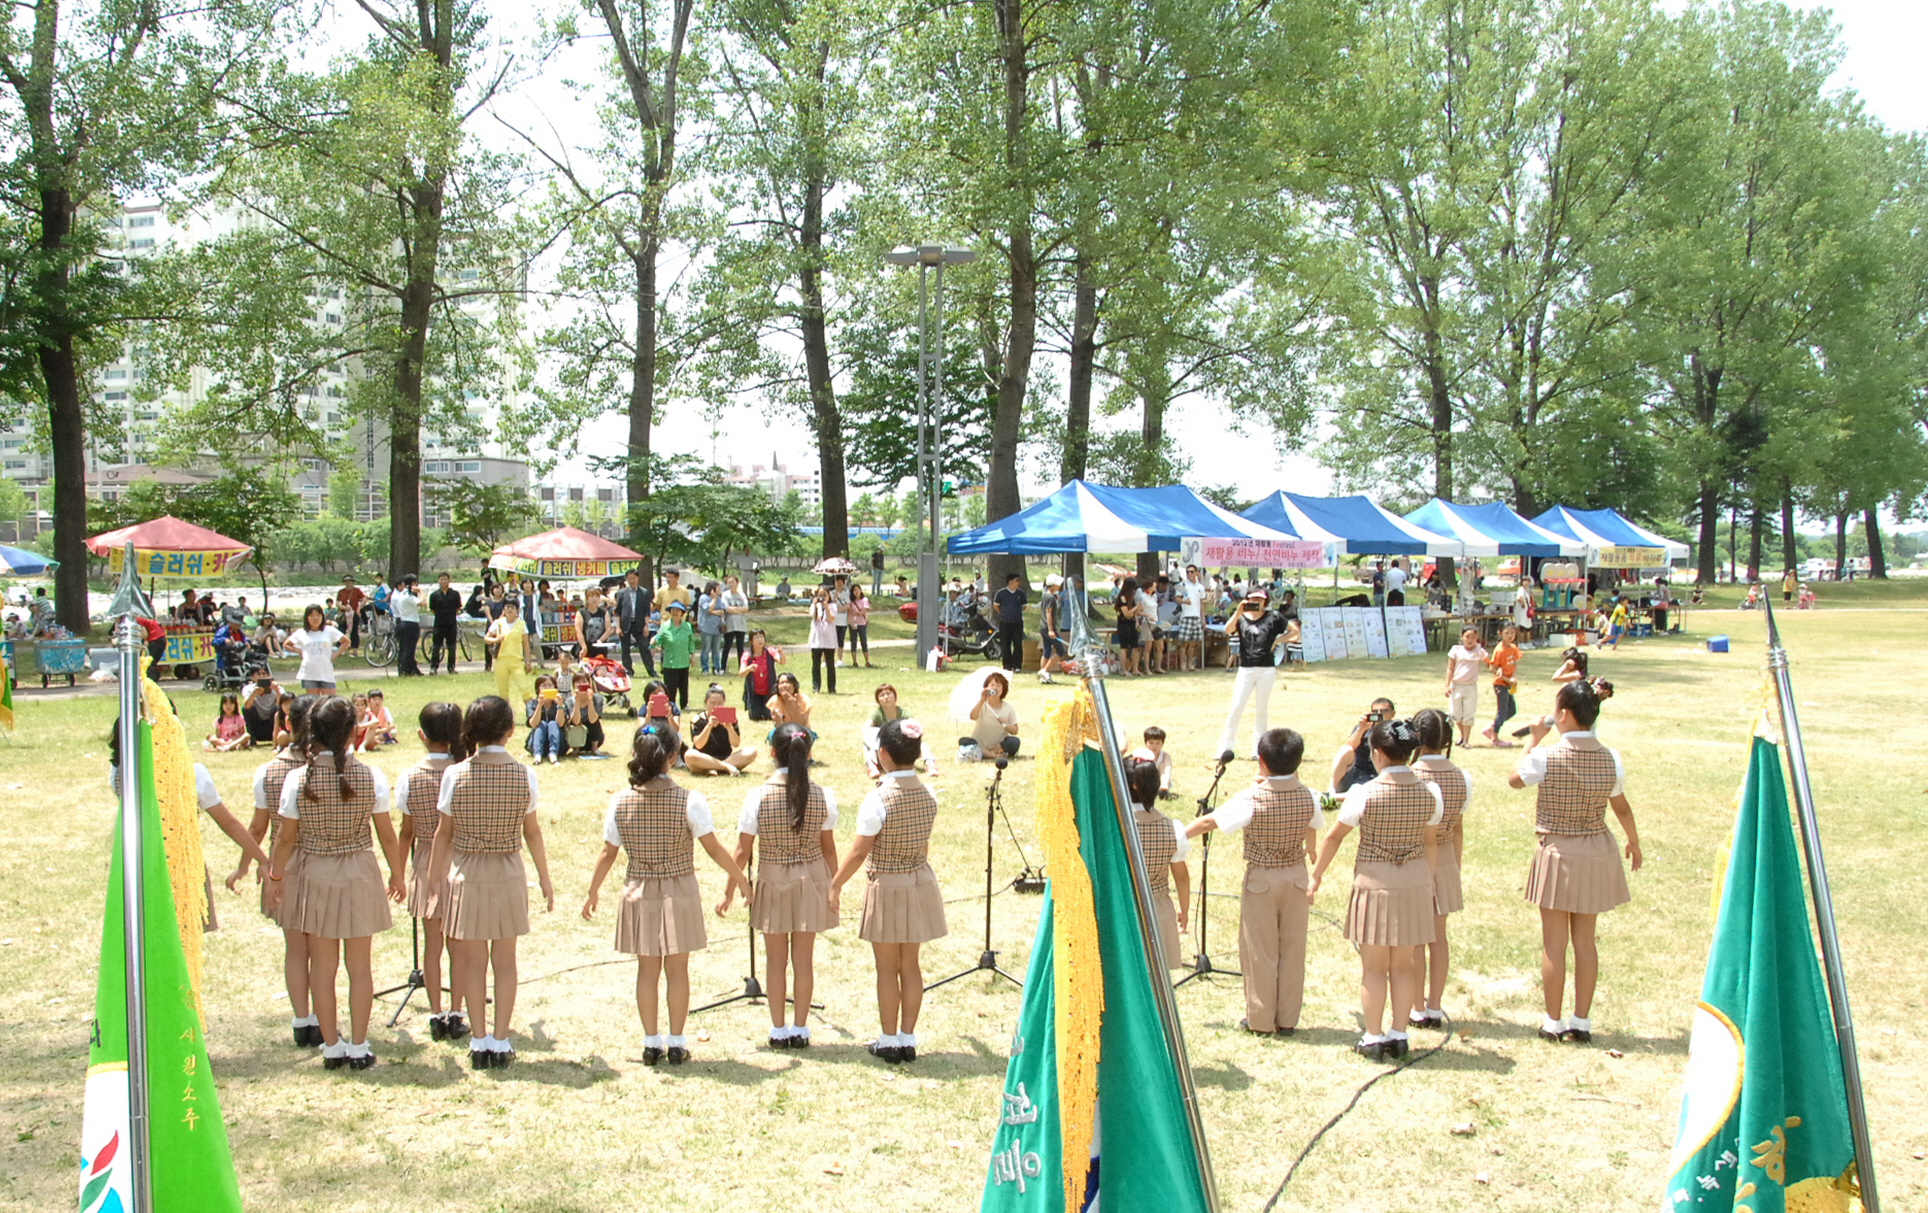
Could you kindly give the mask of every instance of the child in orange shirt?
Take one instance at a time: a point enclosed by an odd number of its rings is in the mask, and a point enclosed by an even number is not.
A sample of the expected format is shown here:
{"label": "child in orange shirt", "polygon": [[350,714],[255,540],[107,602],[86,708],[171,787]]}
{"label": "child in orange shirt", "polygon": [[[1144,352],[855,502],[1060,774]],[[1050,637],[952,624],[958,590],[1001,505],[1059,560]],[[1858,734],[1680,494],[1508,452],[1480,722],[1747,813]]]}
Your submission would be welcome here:
{"label": "child in orange shirt", "polygon": [[1517,644],[1518,630],[1513,624],[1501,628],[1500,642],[1486,663],[1495,673],[1493,684],[1497,708],[1494,723],[1481,732],[1495,748],[1512,748],[1512,743],[1502,739],[1498,732],[1517,711],[1514,696],[1517,689],[1516,667],[1521,652]]}

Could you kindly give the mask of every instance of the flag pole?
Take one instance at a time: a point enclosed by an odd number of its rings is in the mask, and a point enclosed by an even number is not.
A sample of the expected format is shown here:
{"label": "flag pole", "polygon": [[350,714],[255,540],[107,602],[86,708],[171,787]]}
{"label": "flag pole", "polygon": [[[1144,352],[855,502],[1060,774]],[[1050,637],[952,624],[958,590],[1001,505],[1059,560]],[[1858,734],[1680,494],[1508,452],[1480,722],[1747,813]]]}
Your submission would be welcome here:
{"label": "flag pole", "polygon": [[124,551],[121,581],[109,613],[119,619],[114,631],[118,653],[122,895],[129,1115],[129,1159],[133,1213],[151,1213],[152,1199],[144,966],[143,824],[138,723],[142,702],[139,638],[145,634],[134,619],[137,609],[152,610],[139,587],[132,543]]}
{"label": "flag pole", "polygon": [[1818,824],[1791,681],[1787,654],[1781,643],[1771,604],[1763,597],[1768,633],[1768,661],[1780,710],[1785,751],[1800,828],[1836,1038],[1846,1090],[1850,1128],[1863,1207],[1866,1213],[1880,1213],[1866,1109],[1845,975]]}
{"label": "flag pole", "polygon": [[1111,787],[1115,820],[1125,844],[1133,888],[1133,903],[1140,928],[1140,937],[1160,1024],[1168,1051],[1173,1059],[1188,1131],[1198,1163],[1207,1213],[1218,1213],[1221,1208],[1195,1084],[1172,986],[1158,944],[1158,927],[1151,908],[1148,870],[1133,819],[1123,761],[1102,672],[1105,651],[1091,631],[1083,603],[1071,615],[1071,646],[1079,653],[1085,685],[1091,696],[1104,760]]}

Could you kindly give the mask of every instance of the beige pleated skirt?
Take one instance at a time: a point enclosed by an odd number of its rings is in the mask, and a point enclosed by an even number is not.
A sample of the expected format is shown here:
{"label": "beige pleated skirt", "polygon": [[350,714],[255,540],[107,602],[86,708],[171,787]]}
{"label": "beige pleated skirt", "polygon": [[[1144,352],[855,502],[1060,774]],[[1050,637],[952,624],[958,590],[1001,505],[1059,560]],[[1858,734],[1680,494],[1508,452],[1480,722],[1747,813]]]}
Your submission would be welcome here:
{"label": "beige pleated skirt", "polygon": [[1524,899],[1541,908],[1577,913],[1600,913],[1624,904],[1631,899],[1619,848],[1610,832],[1585,835],[1541,834],[1529,868]]}
{"label": "beige pleated skirt", "polygon": [[440,906],[446,937],[462,940],[495,940],[522,936],[530,933],[527,881],[520,850],[506,853],[455,852],[452,858],[446,890]]}
{"label": "beige pleated skirt", "polygon": [[433,882],[429,878],[429,856],[435,848],[435,839],[429,838],[416,845],[408,866],[408,917],[413,918],[440,918],[442,914],[441,899],[434,894]]}
{"label": "beige pleated skirt", "polygon": [[1464,908],[1464,904],[1459,863],[1450,844],[1442,844],[1438,847],[1437,858],[1432,874],[1433,892],[1433,912],[1437,915],[1459,912]]}
{"label": "beige pleated skirt", "polygon": [[685,954],[706,948],[707,942],[701,891],[696,876],[692,873],[671,877],[649,877],[625,882],[616,925],[615,950],[626,954],[659,957]]}
{"label": "beige pleated skirt", "polygon": [[1152,901],[1155,911],[1159,947],[1166,969],[1175,970],[1187,967],[1184,958],[1184,936],[1179,929],[1174,897],[1170,888],[1153,892]]}
{"label": "beige pleated skirt", "polygon": [[305,854],[298,874],[286,876],[282,927],[324,938],[341,940],[367,937],[388,929],[393,923],[379,862],[373,849],[339,855]]}
{"label": "beige pleated skirt", "polygon": [[[259,892],[261,913],[271,921],[289,930],[283,919],[293,903],[290,898],[302,868],[303,852],[297,848],[290,856],[280,885],[285,892],[279,906],[271,908],[268,902],[269,889],[275,882],[268,881],[264,872],[262,876]],[[272,858],[272,845],[267,847]]]}
{"label": "beige pleated skirt", "polygon": [[830,879],[826,862],[819,856],[802,863],[763,863],[758,867],[750,918],[754,929],[765,934],[781,934],[825,931],[839,926],[839,916],[831,910],[828,902]]}
{"label": "beige pleated skirt", "polygon": [[1345,929],[1345,938],[1358,945],[1407,946],[1432,943],[1434,935],[1433,887],[1431,871],[1422,857],[1400,864],[1381,862],[1358,863],[1354,871]]}
{"label": "beige pleated skirt", "polygon": [[948,932],[941,891],[931,868],[925,862],[912,872],[871,874],[867,879],[858,935],[863,940],[881,943],[922,943],[945,936]]}

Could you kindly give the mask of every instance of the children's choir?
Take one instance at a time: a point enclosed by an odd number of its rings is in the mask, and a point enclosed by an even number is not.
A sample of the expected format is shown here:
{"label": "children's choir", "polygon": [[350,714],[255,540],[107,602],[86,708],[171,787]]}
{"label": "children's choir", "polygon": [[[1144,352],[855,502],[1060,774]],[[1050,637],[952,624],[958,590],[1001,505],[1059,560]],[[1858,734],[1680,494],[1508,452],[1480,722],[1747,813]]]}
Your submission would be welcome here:
{"label": "children's choir", "polygon": [[[546,910],[555,902],[540,824],[537,774],[508,751],[518,715],[508,699],[491,694],[468,706],[430,702],[418,717],[424,757],[397,777],[392,799],[403,825],[394,832],[388,780],[354,755],[364,718],[347,699],[302,697],[288,705],[286,745],[254,774],[254,822],[228,830],[244,847],[229,888],[262,862],[262,912],[282,929],[294,1043],[321,1049],[326,1069],[365,1070],[375,1063],[367,1032],[372,1005],[371,936],[391,926],[390,902],[405,904],[427,941],[423,967],[433,1039],[468,1042],[474,1070],[511,1064],[519,937],[530,932],[526,848]],[[771,1048],[808,1049],[816,935],[840,927],[842,888],[864,870],[857,934],[873,947],[880,1031],[867,1052],[892,1065],[915,1059],[923,988],[920,947],[947,934],[943,897],[928,854],[939,803],[915,767],[928,753],[920,724],[902,712],[879,726],[867,763],[876,784],[858,809],[851,848],[839,857],[837,796],[809,776],[815,735],[801,723],[781,723],[768,735],[772,773],[743,799],[733,851],[717,838],[708,799],[670,776],[691,750],[669,718],[646,721],[631,739],[627,787],[612,796],[581,916],[594,919],[603,886],[619,857],[626,860],[613,946],[637,959],[636,999],[646,1065],[688,1061],[689,956],[708,944],[694,855],[699,844],[726,879],[719,916],[742,895],[764,945]],[[1125,774],[1150,885],[1157,947],[1167,969],[1185,968],[1190,840],[1215,831],[1239,832],[1244,851],[1238,940],[1246,1009],[1239,1028],[1258,1036],[1292,1036],[1302,1017],[1309,912],[1345,839],[1358,835],[1343,932],[1361,957],[1359,1053],[1377,1061],[1408,1054],[1407,1028],[1443,1026],[1448,917],[1463,907],[1460,868],[1472,779],[1451,760],[1456,725],[1463,745],[1469,712],[1426,709],[1403,720],[1381,699],[1354,735],[1367,763],[1347,750],[1333,762],[1349,774],[1334,822],[1299,774],[1306,742],[1294,729],[1270,728],[1257,738],[1258,776],[1211,812],[1181,826],[1155,807],[1169,793],[1170,759],[1155,728]],[[1643,857],[1620,758],[1592,732],[1611,685],[1585,676],[1563,669],[1553,714],[1538,721],[1508,786],[1536,791],[1535,846],[1524,888],[1542,923],[1543,1039],[1588,1042],[1598,971],[1597,916],[1630,900],[1622,854],[1638,871]],[[727,743],[733,770],[749,764],[713,693],[696,728]],[[340,1028],[335,973],[345,962],[349,980],[348,1033]],[[1573,969],[1572,1013],[1564,1016],[1568,955]],[[197,766],[203,804],[220,797]],[[1605,819],[1611,810],[1626,840],[1618,847]]]}

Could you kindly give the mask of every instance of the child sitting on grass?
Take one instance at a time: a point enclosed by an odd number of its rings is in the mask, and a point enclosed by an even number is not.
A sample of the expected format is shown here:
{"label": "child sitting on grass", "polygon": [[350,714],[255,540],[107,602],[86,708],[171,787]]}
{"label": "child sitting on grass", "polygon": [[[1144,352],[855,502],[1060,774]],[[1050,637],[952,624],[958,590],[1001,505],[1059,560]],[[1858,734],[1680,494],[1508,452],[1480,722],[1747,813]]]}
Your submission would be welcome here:
{"label": "child sitting on grass", "polygon": [[252,744],[251,739],[246,730],[245,721],[240,712],[238,697],[232,693],[224,693],[221,698],[214,730],[204,739],[204,749],[225,752],[246,748]]}
{"label": "child sitting on grass", "polygon": [[366,730],[360,747],[363,752],[371,751],[381,746],[396,744],[397,736],[392,716],[385,704],[384,694],[379,688],[368,692],[366,698],[367,709],[365,718]]}

